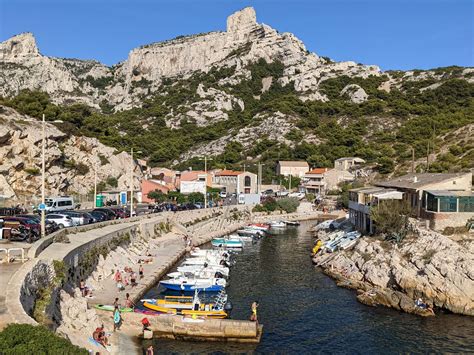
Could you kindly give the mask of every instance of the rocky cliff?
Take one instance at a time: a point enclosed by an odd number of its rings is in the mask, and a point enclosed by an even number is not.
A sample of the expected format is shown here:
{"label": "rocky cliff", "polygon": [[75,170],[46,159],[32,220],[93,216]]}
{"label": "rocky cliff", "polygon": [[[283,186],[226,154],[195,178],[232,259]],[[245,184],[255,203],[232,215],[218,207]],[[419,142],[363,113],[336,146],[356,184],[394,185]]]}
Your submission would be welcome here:
{"label": "rocky cliff", "polygon": [[[94,170],[96,169],[98,183],[112,180],[118,189],[123,190],[129,188],[131,156],[124,152],[118,153],[115,149],[103,145],[95,138],[68,136],[51,123],[45,123],[46,147],[45,151],[46,179],[46,192],[48,196],[64,194],[87,194],[94,189]],[[37,120],[21,114],[10,108],[0,106],[0,195],[9,198],[16,198],[20,201],[37,202],[41,195],[42,129],[42,124]],[[139,188],[140,169],[135,166],[135,187]]]}
{"label": "rocky cliff", "polygon": [[81,102],[97,107],[103,100],[119,109],[126,109],[140,104],[142,98],[157,91],[164,79],[186,77],[197,71],[207,72],[213,67],[219,68],[236,66],[236,70],[232,78],[228,78],[222,83],[237,83],[249,74],[245,66],[262,58],[269,62],[280,60],[285,66],[284,75],[279,79],[282,85],[291,85],[306,98],[328,100],[318,89],[319,83],[329,78],[344,74],[364,77],[381,74],[378,67],[361,65],[351,62],[334,63],[307,51],[303,43],[290,33],[282,33],[264,24],[257,23],[256,14],[253,8],[248,7],[228,17],[227,22],[227,31],[179,37],[169,41],[150,44],[131,50],[127,60],[112,67],[108,67],[95,61],[86,61],[73,59],[53,58],[42,55],[37,47],[33,34],[25,33],[13,37],[0,44],[0,95],[9,96],[18,93],[21,89],[43,90],[49,93],[55,101],[60,103]]}
{"label": "rocky cliff", "polygon": [[[120,150],[136,147],[155,165],[202,168],[194,157],[213,154],[215,165],[239,168],[245,163],[265,162],[265,176],[272,175],[276,159],[306,159],[313,166],[330,167],[335,159],[345,156],[360,156],[371,164],[380,166],[383,172],[391,172],[398,166],[401,173],[410,168],[411,147],[415,147],[416,165],[425,170],[427,145],[432,149],[430,171],[441,172],[473,168],[474,154],[469,133],[473,123],[474,68],[450,67],[424,70],[382,72],[377,66],[349,62],[336,62],[308,51],[302,42],[291,33],[281,33],[269,26],[258,22],[253,8],[246,8],[228,17],[226,30],[174,38],[167,41],[149,44],[132,50],[125,61],[109,67],[94,61],[46,57],[40,53],[32,33],[20,34],[0,44],[0,92],[5,104],[37,118],[45,111],[49,120],[62,119],[76,126],[73,134],[91,136]],[[29,92],[19,100],[13,97],[25,89],[46,92],[50,97],[32,105]],[[62,110],[75,102],[88,106],[78,118],[78,113],[61,115]],[[460,144],[458,137],[469,137]]]}
{"label": "rocky cliff", "polygon": [[[413,236],[405,240],[399,246],[370,237],[365,237],[360,240],[353,250],[342,251],[331,254],[318,255],[313,259],[315,263],[320,265],[330,275],[338,279],[341,286],[354,288],[360,291],[358,298],[361,302],[371,305],[382,305],[421,315],[432,315],[415,306],[415,300],[421,298],[431,306],[447,310],[454,313],[474,316],[474,241],[471,236],[460,240],[455,240],[436,232],[423,229],[415,226]],[[319,233],[318,237],[325,237]]]}

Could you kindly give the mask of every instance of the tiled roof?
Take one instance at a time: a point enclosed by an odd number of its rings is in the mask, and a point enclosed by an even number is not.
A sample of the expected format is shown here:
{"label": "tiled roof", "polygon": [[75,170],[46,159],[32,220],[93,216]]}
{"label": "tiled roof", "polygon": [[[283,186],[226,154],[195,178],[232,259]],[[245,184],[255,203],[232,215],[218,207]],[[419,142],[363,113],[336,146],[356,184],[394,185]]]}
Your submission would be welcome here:
{"label": "tiled roof", "polygon": [[328,168],[315,168],[306,173],[307,174],[323,174],[331,169]]}
{"label": "tiled roof", "polygon": [[239,171],[227,170],[223,170],[217,173],[216,172],[216,176],[237,176],[243,173],[244,172]]}

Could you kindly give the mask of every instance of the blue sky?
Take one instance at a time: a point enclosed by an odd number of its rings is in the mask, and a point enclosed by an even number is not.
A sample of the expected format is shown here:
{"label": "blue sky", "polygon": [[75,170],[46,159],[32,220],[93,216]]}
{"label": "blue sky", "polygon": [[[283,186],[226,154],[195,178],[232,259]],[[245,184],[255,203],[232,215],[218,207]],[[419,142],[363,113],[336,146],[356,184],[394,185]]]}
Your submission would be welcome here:
{"label": "blue sky", "polygon": [[258,1],[202,0],[0,0],[0,42],[18,33],[29,31],[34,33],[41,53],[52,56],[87,59],[95,59],[110,65],[126,59],[129,51],[140,45],[172,38],[181,35],[220,30],[225,30],[226,18],[229,14],[246,6],[252,6],[256,9],[258,22],[265,23],[282,32],[292,32],[303,41],[309,50],[338,61],[349,60],[367,64],[377,64],[383,69],[424,69],[451,65],[474,66],[474,0],[402,0],[398,1],[378,0],[334,0],[330,1],[306,0],[262,0]]}

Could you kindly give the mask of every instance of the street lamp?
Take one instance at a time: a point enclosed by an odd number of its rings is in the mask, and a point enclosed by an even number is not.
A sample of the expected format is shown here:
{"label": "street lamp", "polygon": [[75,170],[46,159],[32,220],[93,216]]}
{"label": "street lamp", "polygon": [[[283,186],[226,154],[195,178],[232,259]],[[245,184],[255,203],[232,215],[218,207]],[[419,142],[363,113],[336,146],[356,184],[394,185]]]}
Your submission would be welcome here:
{"label": "street lamp", "polygon": [[[134,186],[133,181],[134,161],[133,155],[134,153],[133,146],[131,149],[131,157],[130,176],[130,217],[134,216],[133,215],[133,192]],[[137,151],[136,154],[140,154],[142,153],[141,151]]]}
{"label": "street lamp", "polygon": [[207,163],[208,159],[210,161],[214,160],[212,158],[208,158],[206,155],[204,158],[199,158],[200,161],[204,160],[205,179],[205,185],[204,202],[204,208],[207,208]]}
{"label": "street lamp", "polygon": [[46,143],[45,126],[45,116],[43,113],[42,118],[42,174],[41,197],[41,201],[42,205],[41,214],[41,237],[44,238],[46,234],[45,223],[45,168],[45,147]]}

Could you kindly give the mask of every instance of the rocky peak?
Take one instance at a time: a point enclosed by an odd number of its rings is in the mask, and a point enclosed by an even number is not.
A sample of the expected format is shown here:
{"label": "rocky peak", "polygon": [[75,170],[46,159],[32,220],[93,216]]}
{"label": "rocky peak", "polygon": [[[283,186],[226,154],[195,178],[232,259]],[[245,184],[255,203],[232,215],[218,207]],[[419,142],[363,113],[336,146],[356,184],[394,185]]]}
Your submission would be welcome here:
{"label": "rocky peak", "polygon": [[26,57],[38,56],[39,52],[36,43],[36,41],[32,33],[27,32],[15,36],[1,43],[0,44],[0,60],[11,61],[20,60]]}
{"label": "rocky peak", "polygon": [[231,33],[232,32],[236,32],[243,31],[248,32],[254,28],[257,24],[256,18],[256,14],[255,10],[251,7],[247,7],[231,15],[227,19],[227,32]]}

